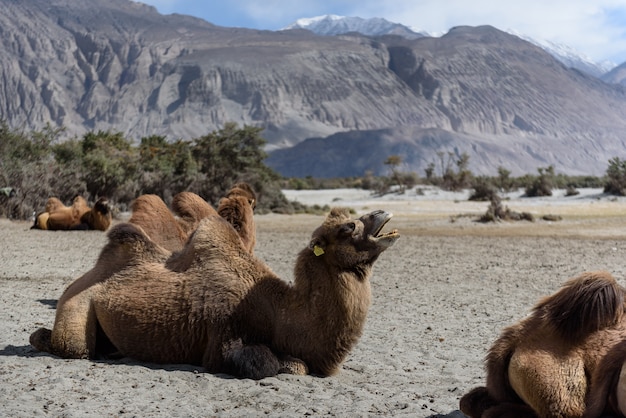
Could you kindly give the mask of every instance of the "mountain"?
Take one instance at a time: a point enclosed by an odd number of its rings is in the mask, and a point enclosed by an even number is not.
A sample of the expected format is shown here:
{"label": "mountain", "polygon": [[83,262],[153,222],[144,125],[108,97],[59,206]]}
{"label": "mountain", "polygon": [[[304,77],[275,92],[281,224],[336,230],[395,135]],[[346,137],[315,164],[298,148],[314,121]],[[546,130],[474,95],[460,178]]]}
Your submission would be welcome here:
{"label": "mountain", "polygon": [[[305,29],[324,36],[332,36],[355,32],[368,36],[398,35],[410,39],[414,39],[427,36],[432,37],[440,35],[412,29],[401,24],[390,22],[381,18],[375,18],[365,19],[357,17],[349,17],[333,15],[325,15],[316,17],[299,19],[284,29]],[[607,61],[597,63],[570,47],[566,45],[546,40],[538,40],[513,30],[506,31],[540,47],[568,67],[574,68],[596,77],[600,77],[615,67],[614,63]]]}
{"label": "mountain", "polygon": [[372,18],[366,19],[358,17],[348,17],[333,15],[325,15],[312,18],[306,18],[300,19],[282,30],[304,29],[309,30],[319,35],[330,36],[345,34],[353,32],[369,36],[397,35],[410,39],[415,39],[430,35],[425,32],[417,32],[406,26],[401,24],[390,22],[383,18]]}
{"label": "mountain", "polygon": [[611,70],[616,67],[615,63],[608,61],[596,62],[572,48],[564,44],[545,40],[537,40],[527,36],[519,34],[515,32],[509,31],[509,32],[540,47],[550,54],[562,63],[568,67],[576,69],[593,76],[601,78]]}
{"label": "mountain", "polygon": [[605,74],[601,77],[605,82],[609,83],[620,84],[626,86],[626,63],[623,63]]}
{"label": "mountain", "polygon": [[[389,67],[415,94],[428,100],[436,110],[447,116],[448,126],[406,126],[352,133],[338,133],[331,137],[309,139],[290,149],[274,151],[267,163],[286,176],[323,176],[340,170],[362,176],[366,170],[384,174],[383,157],[397,153],[402,156],[407,168],[423,173],[429,162],[438,162],[437,152],[469,153],[473,172],[494,174],[496,167],[502,166],[516,173],[535,172],[538,167],[555,166],[557,171],[575,174],[603,174],[610,158],[624,154],[625,143],[616,126],[625,125],[621,115],[626,115],[624,88],[606,84],[596,78],[565,67],[548,53],[528,42],[491,27],[456,27],[440,38],[422,38],[412,41],[394,36],[383,40],[390,54]],[[357,159],[353,159],[348,142],[369,144]],[[365,152],[378,156],[378,164],[368,161],[363,167]],[[323,159],[334,162],[323,171],[317,164]]]}
{"label": "mountain", "polygon": [[[286,158],[296,169],[332,153],[332,166],[296,171],[293,175],[329,176],[339,165],[355,176],[368,170],[385,171],[380,165],[390,154],[399,153],[405,158],[405,169],[420,173],[442,153],[470,154],[470,168],[477,173],[495,173],[498,166],[510,167],[514,174],[528,173],[551,164],[561,173],[603,174],[609,159],[623,154],[626,147],[622,135],[626,128],[626,89],[568,68],[542,49],[522,39],[489,26],[453,28],[443,36],[408,39],[399,35],[365,36],[354,32],[337,36],[320,36],[306,30],[264,31],[216,26],[206,21],[183,15],[160,15],[154,8],[129,0],[0,0],[0,118],[14,128],[41,129],[48,124],[67,127],[67,136],[79,136],[90,130],[111,130],[136,140],[149,135],[165,135],[169,140],[197,138],[221,127],[228,121],[263,127],[272,166],[281,167]],[[350,138],[363,138],[362,146],[347,147]]]}

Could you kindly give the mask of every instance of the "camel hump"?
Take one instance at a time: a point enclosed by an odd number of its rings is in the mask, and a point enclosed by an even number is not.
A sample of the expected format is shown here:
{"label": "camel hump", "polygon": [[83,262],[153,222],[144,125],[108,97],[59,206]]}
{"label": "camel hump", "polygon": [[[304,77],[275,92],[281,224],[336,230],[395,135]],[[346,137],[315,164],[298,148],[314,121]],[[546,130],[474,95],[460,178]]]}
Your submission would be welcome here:
{"label": "camel hump", "polygon": [[245,198],[249,201],[248,202],[253,209],[256,207],[257,198],[256,194],[253,189],[249,184],[242,182],[235,184],[229,191],[226,196],[228,198],[237,196]]}
{"label": "camel hump", "polygon": [[239,236],[228,222],[218,215],[211,215],[204,219],[199,223],[198,227],[189,240],[187,245],[191,245],[196,252],[207,252],[214,253],[215,251],[222,252],[227,252],[234,255],[244,248]]}
{"label": "camel hump", "polygon": [[198,221],[208,216],[216,214],[215,209],[200,196],[191,192],[181,192],[174,196],[172,203],[172,209],[176,215],[184,219]]}
{"label": "camel hump", "polygon": [[624,307],[626,289],[617,283],[611,274],[605,271],[584,273],[567,281],[559,291],[539,302],[534,310],[544,317],[564,339],[571,341],[578,341],[599,330],[613,326],[621,320],[624,314]]}
{"label": "camel hump", "polygon": [[65,208],[65,206],[58,198],[54,197],[50,197],[47,201],[45,207],[45,212],[49,212],[48,213],[56,211],[60,209]]}
{"label": "camel hump", "polygon": [[119,252],[114,249],[122,249],[124,254],[129,258],[129,263],[133,260],[150,261],[161,261],[168,257],[171,253],[167,250],[154,243],[143,230],[140,226],[129,223],[121,223],[112,227],[108,233],[109,243],[102,253],[110,253],[115,254]]}

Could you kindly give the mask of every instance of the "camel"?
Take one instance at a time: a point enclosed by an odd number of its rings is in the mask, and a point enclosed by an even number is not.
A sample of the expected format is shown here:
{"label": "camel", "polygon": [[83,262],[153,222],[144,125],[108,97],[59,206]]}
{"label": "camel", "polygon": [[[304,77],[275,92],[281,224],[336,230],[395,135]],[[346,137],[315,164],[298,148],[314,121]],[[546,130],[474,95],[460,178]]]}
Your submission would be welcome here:
{"label": "camel", "polygon": [[93,208],[90,208],[85,199],[81,196],[75,197],[71,206],[67,207],[57,197],[52,197],[47,200],[44,212],[37,215],[34,224],[31,229],[56,230],[97,230],[106,231],[112,223],[112,215],[107,198],[102,197],[97,200]]}
{"label": "camel", "polygon": [[[626,291],[607,271],[584,273],[567,281],[556,293],[541,300],[536,304],[530,316],[505,329],[491,347],[486,357],[486,387],[476,387],[460,399],[460,409],[470,417],[541,417],[598,417],[605,413],[626,413],[623,388],[619,400],[619,411],[613,410],[615,402],[606,402],[608,395],[615,386],[615,378],[612,387],[603,381],[611,376],[619,376],[626,351],[623,342],[626,338],[625,304]],[[593,404],[594,410],[587,408]]]}
{"label": "camel", "polygon": [[140,227],[129,223],[118,224],[108,233],[109,241],[101,253],[94,268],[86,274],[94,281],[77,279],[80,289],[65,292],[59,301],[53,330],[40,328],[31,335],[30,342],[37,349],[65,358],[95,358],[112,350],[118,355],[155,363],[182,363],[202,366],[209,373],[226,373],[240,377],[258,379],[282,373],[328,376],[337,373],[342,363],[361,336],[371,299],[370,280],[374,264],[382,252],[394,244],[399,237],[399,232],[380,233],[392,215],[383,211],[375,211],[352,220],[347,210],[335,208],[313,233],[309,244],[298,253],[294,269],[295,281],[291,284],[281,279],[265,264],[247,251],[233,227],[220,216],[211,215],[203,220],[176,258],[151,240]]}
{"label": "camel", "polygon": [[239,235],[247,251],[253,253],[254,247],[256,243],[256,232],[254,220],[254,210],[256,206],[256,195],[250,186],[245,183],[237,183],[231,189],[225,197],[221,198],[218,204],[217,212],[220,216],[228,221],[235,229]]}
{"label": "camel", "polygon": [[177,194],[172,201],[172,211],[169,210],[161,198],[151,194],[139,196],[131,205],[132,215],[129,222],[141,227],[148,236],[158,244],[173,252],[180,251],[183,247],[189,236],[197,227],[200,221],[208,216],[218,214],[229,221],[239,234],[247,250],[252,253],[256,240],[256,235],[254,219],[254,209],[256,205],[256,195],[249,185],[237,182],[219,202],[217,210],[196,194],[189,192],[182,192]]}

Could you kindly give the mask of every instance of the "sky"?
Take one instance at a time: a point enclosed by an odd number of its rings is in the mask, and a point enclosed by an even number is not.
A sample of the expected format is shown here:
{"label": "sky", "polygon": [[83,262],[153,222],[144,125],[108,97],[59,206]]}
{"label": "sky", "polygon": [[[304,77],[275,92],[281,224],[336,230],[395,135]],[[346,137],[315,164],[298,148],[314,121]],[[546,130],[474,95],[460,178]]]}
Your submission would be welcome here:
{"label": "sky", "polygon": [[510,31],[529,36],[539,41],[546,40],[566,45],[597,62],[608,60],[618,64],[626,62],[626,0],[418,0],[213,0],[140,0],[141,2],[155,6],[161,14],[177,13],[195,16],[220,26],[273,30],[279,30],[301,18],[307,18],[330,14],[366,18],[379,17],[408,26],[415,30],[438,34],[444,33],[454,26],[465,25],[475,26],[488,24],[505,31]]}

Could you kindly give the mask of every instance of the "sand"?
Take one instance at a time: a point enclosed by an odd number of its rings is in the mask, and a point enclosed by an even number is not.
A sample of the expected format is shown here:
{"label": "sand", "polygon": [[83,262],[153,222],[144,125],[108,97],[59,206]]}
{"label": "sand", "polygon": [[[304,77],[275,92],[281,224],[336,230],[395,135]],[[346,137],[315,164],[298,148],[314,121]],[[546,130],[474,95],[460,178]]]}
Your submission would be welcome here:
{"label": "sand", "polygon": [[[387,415],[425,417],[457,411],[459,398],[470,389],[484,383],[483,359],[487,350],[502,328],[525,316],[538,298],[553,292],[567,279],[584,271],[604,269],[615,275],[623,284],[626,271],[626,201],[607,197],[597,190],[585,191],[581,196],[526,199],[513,195],[506,204],[516,211],[531,211],[538,219],[544,214],[558,214],[564,218],[558,222],[547,221],[482,224],[473,221],[486,210],[487,203],[467,202],[465,194],[450,194],[430,189],[376,199],[362,191],[286,192],[289,198],[311,203],[342,205],[355,209],[356,214],[380,208],[395,213],[389,227],[399,228],[402,237],[376,263],[372,280],[373,301],[362,338],[346,360],[339,374],[328,378],[282,375],[257,381],[209,374],[193,366],[144,364],[128,359],[112,361],[66,360],[35,351],[28,343],[29,334],[41,326],[52,327],[56,301],[68,283],[92,267],[106,239],[106,234],[93,231],[59,232],[29,230],[29,223],[0,220],[0,416],[104,417],[117,416],[302,416],[306,415],[357,416]],[[311,231],[324,219],[316,215],[287,215],[257,215],[257,255],[288,281],[292,278],[292,264],[298,251],[307,244]]]}

